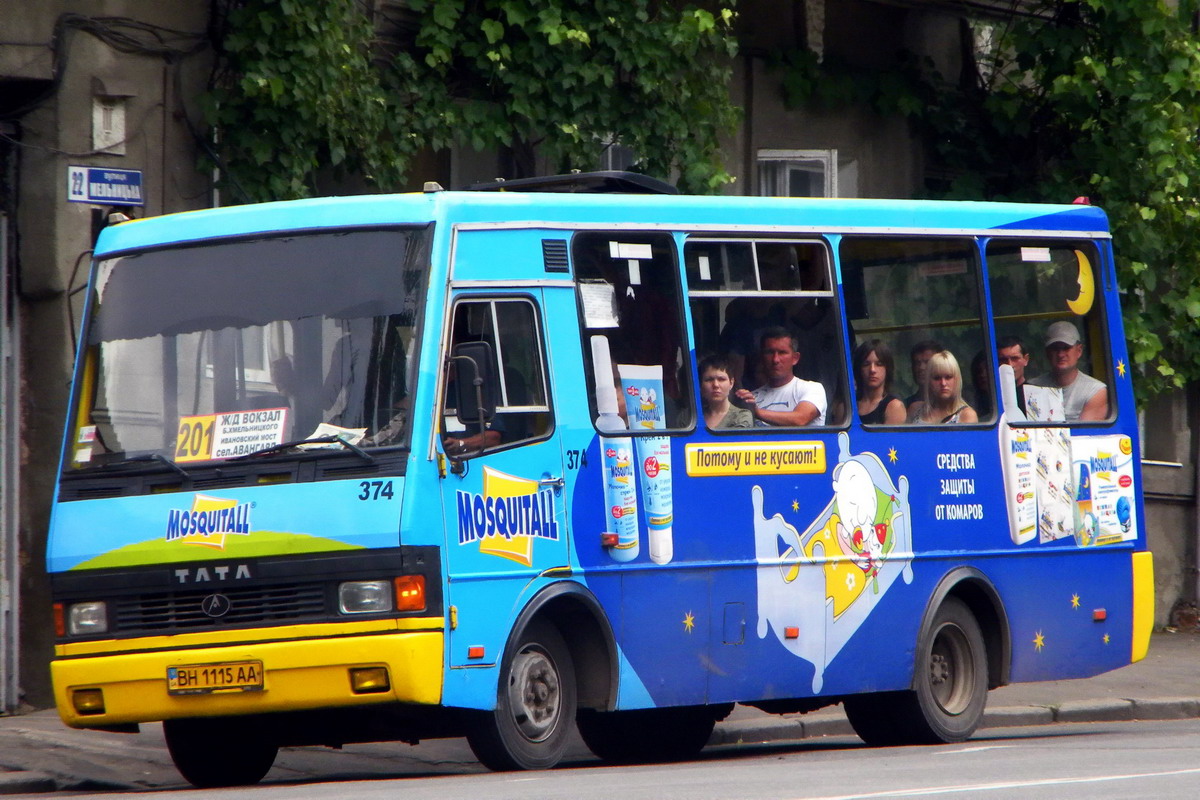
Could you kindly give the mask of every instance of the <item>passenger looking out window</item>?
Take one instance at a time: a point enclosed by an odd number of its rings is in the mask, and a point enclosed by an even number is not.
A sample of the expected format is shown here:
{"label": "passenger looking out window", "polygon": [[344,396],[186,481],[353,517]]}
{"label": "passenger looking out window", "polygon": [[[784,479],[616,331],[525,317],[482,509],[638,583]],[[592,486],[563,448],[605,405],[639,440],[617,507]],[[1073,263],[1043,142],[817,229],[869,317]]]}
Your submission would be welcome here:
{"label": "passenger looking out window", "polygon": [[927,383],[927,365],[931,357],[944,349],[939,342],[931,340],[917,342],[911,349],[910,357],[911,374],[916,391],[904,400],[906,408],[911,411],[914,404],[924,399],[924,388]]}
{"label": "passenger looking out window", "polygon": [[892,392],[892,378],[894,371],[894,360],[890,349],[882,340],[874,339],[858,345],[853,356],[853,365],[856,382],[856,397],[859,416],[864,424],[899,424],[905,422],[906,410],[904,402]]}
{"label": "passenger looking out window", "polygon": [[1081,371],[1078,366],[1083,350],[1079,331],[1073,323],[1063,320],[1051,324],[1046,330],[1045,349],[1049,372],[1029,381],[1029,385],[1062,388],[1065,418],[1067,422],[1103,420],[1109,416],[1107,385]]}
{"label": "passenger looking out window", "polygon": [[750,410],[733,406],[729,401],[735,386],[728,359],[718,356],[710,356],[701,360],[699,366],[701,394],[706,426],[711,429],[750,428],[754,426],[754,418]]}
{"label": "passenger looking out window", "polygon": [[824,425],[827,405],[826,394],[823,384],[798,378],[793,371],[802,358],[797,340],[784,328],[776,327],[765,330],[760,339],[760,366],[764,384],[752,392],[745,389],[739,389],[736,395],[750,410],[758,424],[764,426],[785,426]]}
{"label": "passenger looking out window", "polygon": [[1029,365],[1030,354],[1022,340],[1015,336],[1009,336],[1000,340],[997,347],[997,357],[999,365],[1007,365],[1012,368],[1015,380],[1017,404],[1023,414],[1026,410],[1024,388],[1026,383],[1025,369]]}
{"label": "passenger looking out window", "polygon": [[933,355],[928,361],[926,371],[925,400],[919,401],[909,410],[908,422],[924,424],[973,423],[979,421],[976,411],[962,399],[962,382],[961,369],[952,353],[943,350]]}

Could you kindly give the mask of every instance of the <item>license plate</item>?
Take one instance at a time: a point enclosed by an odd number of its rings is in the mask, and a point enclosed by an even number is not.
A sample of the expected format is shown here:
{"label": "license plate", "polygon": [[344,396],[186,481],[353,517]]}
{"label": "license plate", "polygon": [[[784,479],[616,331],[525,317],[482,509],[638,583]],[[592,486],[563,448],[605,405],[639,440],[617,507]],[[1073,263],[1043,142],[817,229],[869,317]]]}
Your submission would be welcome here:
{"label": "license plate", "polygon": [[167,669],[168,692],[173,695],[184,694],[199,694],[225,690],[236,691],[261,691],[263,687],[263,669],[261,661],[202,664],[171,667]]}

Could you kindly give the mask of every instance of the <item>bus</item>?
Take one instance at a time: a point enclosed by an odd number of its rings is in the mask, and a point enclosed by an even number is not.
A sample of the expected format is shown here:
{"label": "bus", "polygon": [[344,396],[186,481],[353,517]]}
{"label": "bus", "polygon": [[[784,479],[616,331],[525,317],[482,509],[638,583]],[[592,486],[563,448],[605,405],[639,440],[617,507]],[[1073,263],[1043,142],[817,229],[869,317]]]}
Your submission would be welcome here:
{"label": "bus", "polygon": [[[1153,621],[1153,566],[1144,531],[1136,413],[1107,217],[1092,205],[685,196],[655,189],[650,180],[607,175],[501,188],[303,200],[207,210],[123,222],[103,229],[94,252],[47,551],[57,637],[52,672],[57,709],[69,727],[132,732],[161,720],[175,766],[196,787],[255,783],[267,774],[280,748],[465,736],[480,762],[495,770],[552,768],[574,727],[599,759],[617,763],[694,757],[736,703],[779,714],[840,704],[868,745],[965,741],[980,723],[989,689],[1015,682],[1088,677],[1144,658]],[[798,386],[794,407],[766,407]]]}

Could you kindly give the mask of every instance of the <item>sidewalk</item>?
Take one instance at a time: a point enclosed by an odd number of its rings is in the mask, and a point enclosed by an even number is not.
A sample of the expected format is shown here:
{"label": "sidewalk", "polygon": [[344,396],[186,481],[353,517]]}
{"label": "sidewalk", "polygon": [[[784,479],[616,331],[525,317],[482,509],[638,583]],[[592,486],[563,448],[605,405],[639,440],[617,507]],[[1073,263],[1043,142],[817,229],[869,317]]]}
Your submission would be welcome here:
{"label": "sidewalk", "polygon": [[[1155,633],[1145,661],[1090,679],[1012,685],[990,692],[983,728],[1082,722],[1200,718],[1200,633]],[[186,784],[174,769],[162,737],[161,724],[144,725],[142,733],[134,735],[74,730],[63,725],[53,710],[0,718],[0,794],[23,794],[63,790],[84,791],[184,788]],[[284,749],[267,780],[305,780],[382,777],[418,773],[440,774],[483,771],[462,740],[434,740],[414,747],[398,743],[347,746],[342,752],[323,748]],[[739,705],[728,719],[718,725],[709,746],[793,741],[820,736],[850,736],[854,735],[839,706],[805,715],[774,716]],[[567,754],[569,762],[591,757],[577,740]]]}

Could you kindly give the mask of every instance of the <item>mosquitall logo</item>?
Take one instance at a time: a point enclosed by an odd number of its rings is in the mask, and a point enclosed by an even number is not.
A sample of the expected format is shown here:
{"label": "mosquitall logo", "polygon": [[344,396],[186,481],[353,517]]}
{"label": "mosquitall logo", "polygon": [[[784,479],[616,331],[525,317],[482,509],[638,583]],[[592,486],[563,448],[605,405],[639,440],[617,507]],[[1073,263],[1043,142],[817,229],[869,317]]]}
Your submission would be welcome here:
{"label": "mosquitall logo", "polygon": [[191,510],[169,509],[165,536],[166,542],[176,541],[186,544],[199,545],[224,550],[226,535],[250,535],[250,503],[239,503],[235,500],[197,494],[193,498]]}
{"label": "mosquitall logo", "polygon": [[533,540],[539,538],[558,541],[559,534],[553,490],[541,488],[537,481],[517,477],[484,467],[483,494],[464,491],[457,491],[457,502],[459,526],[459,544],[463,545],[478,541],[480,552],[500,556],[530,567],[533,562]]}

